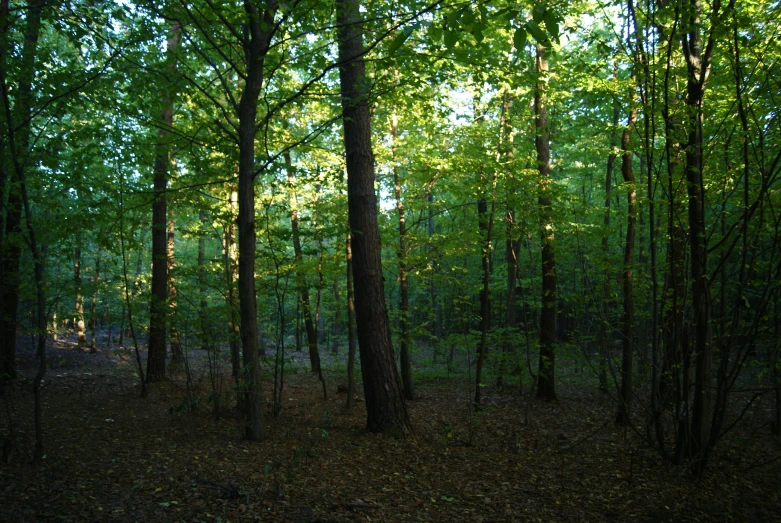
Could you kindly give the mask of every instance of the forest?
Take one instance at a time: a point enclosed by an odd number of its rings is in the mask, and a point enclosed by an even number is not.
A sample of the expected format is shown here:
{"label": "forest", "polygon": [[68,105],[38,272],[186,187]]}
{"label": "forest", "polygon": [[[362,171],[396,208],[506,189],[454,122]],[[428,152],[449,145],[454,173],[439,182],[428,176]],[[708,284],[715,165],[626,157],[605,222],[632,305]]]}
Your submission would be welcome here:
{"label": "forest", "polygon": [[397,0],[0,0],[0,475],[0,521],[781,521],[781,41],[781,4],[776,0]]}

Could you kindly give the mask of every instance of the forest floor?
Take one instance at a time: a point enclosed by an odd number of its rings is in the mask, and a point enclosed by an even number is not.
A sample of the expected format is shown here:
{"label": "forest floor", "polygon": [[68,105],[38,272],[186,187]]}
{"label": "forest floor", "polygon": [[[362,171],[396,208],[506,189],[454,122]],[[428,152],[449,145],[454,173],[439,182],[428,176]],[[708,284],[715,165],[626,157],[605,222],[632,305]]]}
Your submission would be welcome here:
{"label": "forest floor", "polygon": [[[46,456],[41,466],[30,465],[34,438],[30,384],[18,383],[3,397],[3,437],[11,426],[15,448],[9,464],[0,464],[0,521],[322,521],[781,521],[781,442],[770,437],[763,414],[754,414],[718,444],[702,482],[694,483],[687,468],[667,466],[629,430],[614,426],[614,402],[589,386],[558,383],[558,402],[545,402],[485,387],[485,409],[475,414],[468,406],[468,386],[459,377],[418,383],[419,400],[408,403],[415,434],[406,439],[364,432],[365,410],[361,399],[349,413],[344,407],[345,395],[336,393],[340,373],[326,373],[330,399],[324,403],[320,385],[311,373],[300,371],[289,377],[284,389],[281,415],[268,421],[268,438],[255,444],[243,440],[242,420],[229,410],[216,417],[208,400],[208,373],[200,372],[192,396],[201,402],[184,402],[186,391],[184,376],[151,387],[147,398],[141,399],[133,375],[134,361],[127,351],[102,351],[95,355],[66,339],[51,343],[47,354],[50,364],[43,394]],[[20,352],[21,377],[33,377],[35,360],[26,342]]]}

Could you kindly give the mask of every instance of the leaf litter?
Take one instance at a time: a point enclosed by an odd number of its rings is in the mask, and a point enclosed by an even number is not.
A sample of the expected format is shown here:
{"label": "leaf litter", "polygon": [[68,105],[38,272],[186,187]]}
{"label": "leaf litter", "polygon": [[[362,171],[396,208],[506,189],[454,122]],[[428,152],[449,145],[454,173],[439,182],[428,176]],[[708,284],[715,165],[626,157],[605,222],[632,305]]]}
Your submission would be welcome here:
{"label": "leaf litter", "polygon": [[[170,381],[151,386],[148,398],[139,398],[131,359],[122,351],[105,351],[95,355],[64,340],[49,345],[57,368],[51,368],[44,389],[45,460],[38,468],[29,464],[33,440],[31,390],[24,382],[8,389],[5,437],[10,418],[15,449],[9,464],[0,464],[0,521],[195,521],[289,521],[293,522],[406,521],[781,521],[781,442],[745,423],[717,445],[704,479],[695,484],[686,468],[667,465],[631,431],[613,424],[613,401],[588,387],[560,384],[559,402],[526,401],[516,393],[485,387],[485,407],[477,413],[469,409],[469,384],[455,379],[419,383],[420,399],[408,404],[415,433],[407,439],[364,432],[365,410],[360,397],[352,411],[344,410],[345,395],[337,393],[336,374],[331,373],[329,401],[324,403],[317,378],[304,371],[288,377],[280,416],[267,419],[268,438],[254,444],[243,439],[242,418],[229,408],[216,415],[205,400],[198,409],[180,410],[187,393],[183,376],[175,373]],[[32,355],[21,353],[21,376],[34,366]],[[190,393],[208,397],[208,380],[204,377]]]}

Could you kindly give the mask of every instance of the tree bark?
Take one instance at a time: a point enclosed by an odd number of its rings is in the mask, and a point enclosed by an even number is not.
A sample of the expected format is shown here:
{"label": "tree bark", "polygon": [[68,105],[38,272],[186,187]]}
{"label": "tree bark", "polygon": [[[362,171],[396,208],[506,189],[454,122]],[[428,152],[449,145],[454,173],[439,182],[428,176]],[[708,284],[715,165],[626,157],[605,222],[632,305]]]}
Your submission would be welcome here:
{"label": "tree bark", "polygon": [[78,346],[83,347],[87,346],[87,342],[84,318],[84,312],[81,270],[81,246],[78,242],[75,249],[74,262],[74,276],[75,298],[75,305],[74,309]]}
{"label": "tree bark", "polygon": [[244,0],[249,37],[244,41],[246,68],[245,82],[238,108],[239,126],[238,234],[239,246],[239,270],[238,279],[240,310],[240,325],[245,373],[246,409],[246,439],[256,441],[265,436],[260,368],[258,359],[259,351],[258,331],[256,317],[256,301],[254,271],[256,242],[254,177],[255,173],[255,141],[257,104],[264,79],[263,64],[275,31],[274,16],[278,4],[273,0],[267,2],[261,13],[250,0]]}
{"label": "tree bark", "polygon": [[[694,340],[693,353],[695,369],[694,389],[691,410],[691,451],[695,476],[700,476],[705,467],[711,445],[711,423],[714,392],[714,382],[711,325],[710,296],[707,267],[707,242],[705,224],[705,191],[703,183],[703,101],[705,85],[710,68],[712,35],[705,53],[701,48],[701,0],[692,0],[684,26],[688,32],[682,36],[682,48],[687,67],[687,92],[685,101],[687,108],[687,143],[685,151],[685,165],[688,199],[689,246],[692,298],[694,313]],[[717,25],[719,2],[713,5],[712,24]]]}
{"label": "tree bark", "polygon": [[339,289],[339,278],[335,276],[333,282],[334,304],[334,314],[333,323],[331,329],[331,351],[334,356],[338,355],[338,351],[341,333],[341,301]]}
{"label": "tree bark", "polygon": [[352,408],[354,400],[354,373],[355,351],[355,342],[356,338],[355,327],[354,288],[353,285],[353,263],[351,241],[351,234],[348,232],[346,239],[346,267],[347,271],[346,282],[347,313],[348,331],[348,352],[347,375],[348,382],[347,387],[347,396],[346,407],[348,410]]}
{"label": "tree bark", "polygon": [[622,173],[624,181],[627,185],[627,225],[622,277],[623,306],[622,323],[622,357],[621,380],[619,408],[615,421],[620,424],[629,424],[631,417],[631,404],[633,369],[633,331],[634,317],[633,294],[633,269],[636,231],[637,227],[636,208],[636,193],[635,178],[632,166],[632,153],[630,149],[630,140],[636,121],[636,111],[633,106],[629,114],[627,124],[623,131],[621,140],[622,154]]}
{"label": "tree bark", "polygon": [[[21,54],[21,67],[13,106],[8,92],[9,86],[6,76],[7,69],[6,58],[8,45],[7,34],[3,34],[0,52],[0,80],[2,91],[5,126],[4,134],[8,152],[0,158],[0,169],[5,174],[6,162],[10,160],[9,168],[17,177],[7,177],[7,196],[4,228],[0,237],[0,285],[0,358],[1,362],[0,375],[12,379],[16,377],[16,337],[20,279],[19,264],[23,240],[21,236],[21,220],[24,204],[21,185],[27,166],[30,144],[30,120],[32,116],[33,97],[32,84],[35,72],[35,63],[41,26],[41,16],[45,2],[32,0],[26,3],[26,23]],[[8,2],[4,0],[0,5],[0,22],[3,30],[8,27],[10,14]]]}
{"label": "tree bark", "polygon": [[97,298],[100,273],[101,248],[98,244],[95,265],[95,271],[93,275],[93,285],[90,309],[90,321],[89,321],[91,333],[90,344],[90,353],[97,353],[97,342],[96,338],[97,324]]}
{"label": "tree bark", "polygon": [[173,208],[169,206],[168,210],[167,243],[167,275],[169,318],[169,339],[171,354],[171,361],[172,365],[180,364],[184,359],[181,343],[178,330],[177,305],[177,291],[174,270],[176,265],[175,250],[175,216]]}
{"label": "tree bark", "polygon": [[384,296],[380,238],[377,219],[377,201],[374,184],[374,162],[371,140],[371,125],[365,89],[367,85],[358,0],[337,0],[340,76],[348,189],[349,220],[352,238],[356,317],[367,414],[367,430],[374,432],[399,431],[405,434],[412,431],[392,348]]}
{"label": "tree bark", "polygon": [[556,309],[556,274],[554,244],[554,234],[551,211],[550,134],[548,122],[546,94],[548,67],[545,47],[539,44],[536,48],[536,69],[538,78],[535,87],[535,97],[534,102],[536,135],[535,140],[539,176],[540,194],[538,202],[540,212],[542,255],[542,286],[540,336],[539,373],[537,396],[546,399],[556,399],[555,385]]}
{"label": "tree bark", "polygon": [[310,296],[302,266],[302,250],[300,238],[297,204],[297,199],[295,190],[296,184],[296,179],[289,152],[285,152],[284,157],[289,188],[289,199],[292,234],[296,267],[296,275],[298,283],[301,305],[303,312],[310,362],[311,372],[319,375],[321,371],[317,335],[311,312]]}
{"label": "tree bark", "polygon": [[[599,363],[599,388],[601,392],[607,392],[609,388],[607,376],[607,371],[610,348],[610,339],[608,335],[610,312],[610,292],[611,266],[609,254],[609,244],[612,178],[616,156],[614,151],[618,147],[615,129],[611,134],[611,151],[608,157],[605,182],[604,216],[603,221],[604,229],[601,241],[604,269],[604,280],[602,289],[601,310],[601,319],[599,331],[600,348]],[[613,115],[612,124],[613,130],[618,127],[620,107],[615,97],[613,103]]]}
{"label": "tree bark", "polygon": [[207,276],[205,263],[206,233],[206,228],[208,221],[205,211],[201,209],[199,213],[200,228],[198,238],[198,279],[199,285],[198,289],[199,293],[199,317],[201,328],[201,350],[210,350],[211,346],[209,337],[208,318],[207,313],[208,303],[206,297],[207,288],[206,287],[206,280]]}
{"label": "tree bark", "polygon": [[[31,89],[43,10],[46,5],[42,0],[26,4],[27,24],[25,30],[25,39],[22,51],[22,62],[24,66],[16,95],[16,104],[12,111],[4,60],[0,64],[0,88],[7,127],[6,131],[15,178],[11,184],[18,196],[19,220],[23,208],[29,245],[33,259],[36,290],[36,312],[38,369],[33,381],[35,442],[33,464],[39,465],[44,457],[42,419],[42,382],[47,369],[45,344],[46,338],[46,305],[43,258],[45,247],[40,249],[37,242],[26,184],[26,166],[29,150],[30,124],[33,97]],[[0,340],[13,342],[12,348],[3,348],[3,366],[12,372],[6,373],[9,377],[15,377],[15,351],[16,312],[18,301],[18,252],[15,260],[7,267],[17,278],[9,280],[14,286],[5,297],[15,301],[3,303],[2,314],[8,314],[7,319],[13,328],[4,334],[13,336],[12,340]],[[5,29],[9,12],[7,2],[2,2],[0,19]],[[16,121],[19,126],[17,130],[14,126]],[[8,258],[2,257],[3,264]],[[0,156],[0,164],[5,159]],[[7,234],[2,240],[7,242]],[[15,232],[12,228],[5,231]]]}
{"label": "tree bark", "polygon": [[[235,283],[238,279],[237,253],[235,223],[238,201],[238,195],[235,189],[230,187],[230,218],[225,230],[225,274],[227,291],[226,296],[226,305],[228,309],[228,336],[231,358],[232,375],[237,386],[240,380],[241,368],[239,310]],[[244,404],[243,394],[238,394],[237,409],[243,412]]]}
{"label": "tree bark", "polygon": [[402,383],[405,398],[411,401],[415,399],[415,394],[410,353],[409,332],[409,296],[408,275],[406,263],[407,247],[405,209],[402,199],[400,178],[397,164],[398,160],[396,155],[398,126],[397,116],[394,110],[391,116],[391,124],[390,131],[391,137],[392,167],[399,233],[399,246],[397,254],[397,263],[399,274],[400,292],[399,303],[400,349],[400,362]]}
{"label": "tree bark", "polygon": [[150,321],[148,345],[147,378],[148,383],[162,381],[166,376],[166,326],[168,318],[168,299],[167,204],[167,191],[170,157],[167,139],[173,124],[173,111],[174,75],[176,71],[176,60],[174,55],[181,36],[181,28],[178,22],[174,22],[171,27],[167,45],[167,84],[163,93],[163,108],[154,163],[154,197],[152,205],[152,275],[150,305]]}

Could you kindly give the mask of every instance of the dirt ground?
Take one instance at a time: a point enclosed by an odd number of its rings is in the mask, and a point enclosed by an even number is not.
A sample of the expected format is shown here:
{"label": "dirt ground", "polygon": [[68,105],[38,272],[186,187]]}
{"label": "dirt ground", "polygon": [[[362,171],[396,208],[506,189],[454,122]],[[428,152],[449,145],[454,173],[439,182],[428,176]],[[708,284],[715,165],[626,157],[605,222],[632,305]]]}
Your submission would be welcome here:
{"label": "dirt ground", "polygon": [[[30,465],[33,443],[31,386],[22,382],[6,390],[1,437],[11,436],[15,447],[9,464],[0,464],[0,521],[312,521],[781,521],[781,442],[770,437],[763,408],[754,409],[740,426],[719,443],[703,480],[694,483],[687,468],[668,466],[631,431],[615,426],[613,401],[588,387],[560,382],[555,404],[519,397],[517,391],[498,392],[486,387],[486,408],[478,414],[468,408],[468,386],[454,378],[418,383],[419,400],[409,403],[415,434],[407,440],[364,432],[365,410],[360,398],[350,413],[344,409],[345,395],[336,393],[340,375],[326,371],[329,399],[323,402],[320,384],[305,370],[290,376],[283,392],[283,408],[278,418],[267,417],[268,437],[257,444],[243,440],[242,420],[228,407],[218,416],[213,413],[208,373],[200,371],[189,402],[183,373],[175,374],[171,381],[151,387],[148,397],[141,400],[130,353],[106,350],[93,355],[66,339],[50,344],[44,395],[45,460],[38,468]],[[20,368],[22,377],[33,377],[35,361],[26,341],[21,340]],[[263,391],[270,398],[270,381]]]}

